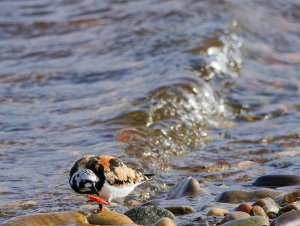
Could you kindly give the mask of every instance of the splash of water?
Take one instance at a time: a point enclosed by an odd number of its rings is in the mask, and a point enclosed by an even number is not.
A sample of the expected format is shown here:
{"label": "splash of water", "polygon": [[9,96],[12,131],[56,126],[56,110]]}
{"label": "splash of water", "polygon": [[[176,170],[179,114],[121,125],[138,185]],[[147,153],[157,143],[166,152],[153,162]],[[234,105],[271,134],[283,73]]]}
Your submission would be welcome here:
{"label": "splash of water", "polygon": [[238,75],[238,70],[242,67],[241,48],[241,40],[236,34],[227,34],[222,39],[223,46],[219,47],[212,46],[207,49],[206,54],[208,61],[205,67],[211,78],[208,82],[195,74],[190,77],[187,76],[179,81],[167,86],[160,87],[154,90],[145,98],[143,108],[145,108],[145,101],[147,108],[145,116],[145,125],[140,128],[144,133],[144,138],[131,144],[130,143],[126,153],[139,153],[134,155],[142,157],[146,162],[146,167],[159,171],[164,171],[169,170],[170,163],[168,163],[173,156],[183,155],[187,152],[195,148],[201,148],[209,140],[208,129],[214,127],[218,127],[232,115],[227,108],[221,91],[224,87],[217,90],[212,87],[210,82],[215,75],[220,78],[223,75],[228,75],[234,77]]}

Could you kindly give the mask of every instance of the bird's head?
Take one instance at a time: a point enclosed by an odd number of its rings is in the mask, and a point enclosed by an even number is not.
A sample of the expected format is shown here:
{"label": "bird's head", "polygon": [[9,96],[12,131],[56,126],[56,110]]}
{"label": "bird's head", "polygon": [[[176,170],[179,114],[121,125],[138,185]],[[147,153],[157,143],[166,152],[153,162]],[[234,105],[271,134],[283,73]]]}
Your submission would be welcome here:
{"label": "bird's head", "polygon": [[97,175],[91,170],[87,169],[83,169],[83,170],[76,171],[72,176],[71,174],[69,181],[70,185],[74,191],[75,191],[82,194],[94,194],[99,195],[99,190],[97,189],[98,187],[99,179]]}

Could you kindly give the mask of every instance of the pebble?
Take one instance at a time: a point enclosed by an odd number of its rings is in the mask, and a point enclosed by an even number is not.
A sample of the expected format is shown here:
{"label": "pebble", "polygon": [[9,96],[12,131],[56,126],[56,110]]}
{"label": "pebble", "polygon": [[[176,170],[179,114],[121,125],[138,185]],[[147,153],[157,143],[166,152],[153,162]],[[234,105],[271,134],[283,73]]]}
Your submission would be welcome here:
{"label": "pebble", "polygon": [[88,215],[87,219],[90,224],[103,225],[113,225],[134,224],[134,222],[128,217],[120,213],[114,212],[115,211],[110,211],[108,208],[104,207],[103,210],[103,212],[99,213],[92,213],[89,217]]}
{"label": "pebble", "polygon": [[300,210],[295,210],[283,214],[277,218],[277,219],[273,221],[271,225],[274,226],[296,226],[300,225]]}
{"label": "pebble", "polygon": [[36,225],[34,226],[45,225],[77,225],[88,226],[89,222],[88,221],[84,215],[78,212],[54,212],[52,213],[42,213],[23,216],[16,217],[9,220],[3,223],[3,226],[31,226]]}
{"label": "pebble", "polygon": [[229,211],[225,209],[221,208],[213,208],[209,209],[209,210],[207,214],[207,216],[224,216],[230,213],[229,212]]}
{"label": "pebble", "polygon": [[135,207],[125,212],[126,217],[127,216],[133,221],[138,224],[153,224],[158,221],[162,218],[164,217],[168,217],[172,219],[174,219],[174,215],[169,211],[163,208],[161,208],[154,206],[138,206],[140,207]]}
{"label": "pebble", "polygon": [[263,188],[255,191],[234,190],[224,192],[217,198],[217,202],[230,203],[236,203],[246,201],[253,201],[257,199],[269,197],[274,198],[282,194],[282,192],[267,188]]}
{"label": "pebble", "polygon": [[247,161],[242,161],[237,163],[237,166],[240,167],[247,167],[252,165],[256,163],[253,161],[245,160]]}
{"label": "pebble", "polygon": [[165,207],[165,209],[169,210],[171,212],[176,215],[182,215],[191,213],[195,212],[194,208],[191,206],[171,206],[169,207]]}
{"label": "pebble", "polygon": [[250,215],[253,216],[261,216],[267,219],[269,219],[268,215],[266,213],[262,207],[257,205],[256,205],[254,206],[253,207],[251,211],[250,210]]}
{"label": "pebble", "polygon": [[290,186],[300,184],[300,176],[292,175],[267,175],[257,178],[253,184],[253,185],[258,186],[273,187]]}
{"label": "pebble", "polygon": [[296,202],[291,203],[283,207],[279,210],[279,214],[282,214],[289,211],[294,210],[300,210],[300,201],[296,201]]}
{"label": "pebble", "polygon": [[250,217],[239,219],[233,220],[228,222],[224,224],[221,225],[223,226],[267,226],[269,225],[269,221],[263,217],[257,216],[253,216],[255,217]]}
{"label": "pebble", "polygon": [[277,215],[279,211],[279,207],[278,206],[272,198],[267,197],[267,198],[260,199],[253,204],[253,206],[257,205],[262,207],[264,211],[270,219],[274,219]]}
{"label": "pebble", "polygon": [[163,218],[159,220],[159,221],[154,224],[156,226],[176,226],[176,223],[171,219],[167,217],[163,217]]}
{"label": "pebble", "polygon": [[241,204],[237,207],[235,209],[236,211],[240,211],[245,212],[249,214],[252,209],[253,208],[251,204],[247,203],[243,203]]}
{"label": "pebble", "polygon": [[279,204],[282,205],[286,205],[295,201],[299,200],[300,198],[300,190],[297,190],[291,193],[289,193],[283,196],[282,195],[279,201],[278,199]]}
{"label": "pebble", "polygon": [[240,211],[236,211],[231,213],[230,213],[227,215],[225,217],[222,221],[222,223],[223,223],[234,220],[243,218],[247,218],[251,216],[247,213]]}
{"label": "pebble", "polygon": [[168,193],[168,199],[176,199],[185,196],[196,196],[202,193],[208,194],[207,193],[203,188],[202,189],[199,183],[195,178],[191,177],[187,177],[182,180],[171,188]]}

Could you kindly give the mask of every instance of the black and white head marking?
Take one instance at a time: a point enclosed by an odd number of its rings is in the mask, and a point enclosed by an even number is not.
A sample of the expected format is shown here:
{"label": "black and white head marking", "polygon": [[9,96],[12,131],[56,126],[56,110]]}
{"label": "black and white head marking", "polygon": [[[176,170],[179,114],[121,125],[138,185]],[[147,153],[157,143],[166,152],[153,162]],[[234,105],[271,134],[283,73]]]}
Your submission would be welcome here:
{"label": "black and white head marking", "polygon": [[85,194],[92,193],[92,188],[96,186],[94,185],[99,182],[99,179],[92,170],[88,169],[84,169],[82,170],[76,171],[70,178],[69,182],[71,186],[76,192]]}

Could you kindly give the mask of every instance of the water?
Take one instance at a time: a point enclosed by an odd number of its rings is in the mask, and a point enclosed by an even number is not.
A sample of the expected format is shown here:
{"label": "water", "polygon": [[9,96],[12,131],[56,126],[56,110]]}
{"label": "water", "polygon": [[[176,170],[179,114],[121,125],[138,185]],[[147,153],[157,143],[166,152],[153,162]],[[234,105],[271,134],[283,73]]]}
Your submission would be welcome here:
{"label": "water", "polygon": [[[141,200],[166,197],[167,188],[186,176],[195,176],[211,194],[194,199],[187,198],[180,200],[199,210],[223,191],[236,188],[251,189],[250,185],[257,176],[274,173],[299,174],[300,166],[299,99],[300,77],[300,43],[299,2],[295,0],[281,1],[211,1],[173,1],[141,0],[137,1],[115,0],[104,1],[36,0],[22,1],[2,0],[0,4],[0,126],[0,222],[11,217],[30,213],[80,209],[85,208],[83,199],[72,192],[68,184],[68,172],[73,163],[83,155],[107,153],[120,157],[131,166],[144,171],[157,173],[155,183],[144,185],[145,193],[138,188],[132,197]],[[127,143],[116,142],[115,137],[120,129],[134,128],[139,130],[139,139]],[[179,223],[191,220],[194,216],[178,217]],[[251,161],[249,166],[239,166],[244,161]],[[179,202],[170,200],[168,204],[173,205]]]}

